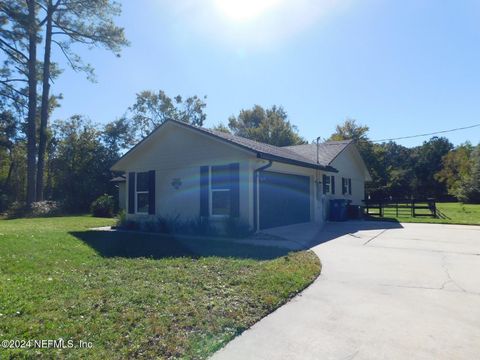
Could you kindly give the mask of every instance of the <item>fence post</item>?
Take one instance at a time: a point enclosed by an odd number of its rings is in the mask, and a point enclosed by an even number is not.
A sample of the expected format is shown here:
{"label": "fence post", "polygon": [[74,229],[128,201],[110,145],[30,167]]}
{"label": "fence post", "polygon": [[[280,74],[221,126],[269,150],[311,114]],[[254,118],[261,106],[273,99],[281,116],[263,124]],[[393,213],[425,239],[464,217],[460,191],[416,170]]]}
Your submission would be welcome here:
{"label": "fence post", "polygon": [[398,219],[399,213],[399,205],[397,201],[396,206],[396,216]]}
{"label": "fence post", "polygon": [[415,217],[415,202],[413,199],[411,202],[411,216],[414,217]]}

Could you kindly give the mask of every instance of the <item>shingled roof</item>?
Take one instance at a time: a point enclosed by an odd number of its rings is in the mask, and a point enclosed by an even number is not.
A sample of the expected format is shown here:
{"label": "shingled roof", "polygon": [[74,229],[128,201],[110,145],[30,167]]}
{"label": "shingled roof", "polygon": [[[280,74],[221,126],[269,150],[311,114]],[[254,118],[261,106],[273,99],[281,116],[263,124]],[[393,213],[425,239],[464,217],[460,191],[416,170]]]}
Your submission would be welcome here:
{"label": "shingled roof", "polygon": [[[304,154],[296,148],[299,146],[280,147],[275,146],[234,135],[228,133],[206,128],[193,126],[182,122],[175,121],[175,123],[200,131],[212,136],[257,153],[257,157],[259,158],[287,163],[291,163],[296,165],[313,168],[317,168],[328,171],[337,172],[337,170],[330,166],[330,163],[321,162],[317,162],[316,155],[312,158],[308,152]],[[328,150],[328,158],[332,156],[334,157],[339,153],[333,154],[334,150],[339,148],[337,145],[336,147]],[[311,146],[309,145],[298,145],[301,146]],[[315,147],[317,145],[310,145]]]}
{"label": "shingled roof", "polygon": [[170,122],[205,134],[255,153],[258,158],[292,164],[300,166],[334,172],[339,172],[331,166],[331,163],[341,151],[350,144],[350,141],[342,141],[326,142],[319,145],[319,154],[317,162],[317,144],[309,144],[293,146],[281,147],[270,145],[227,133],[206,128],[194,126],[186,123],[173,120],[168,120],[156,129],[148,136],[127,152],[122,158],[123,159],[147,139],[162,128],[166,124]]}
{"label": "shingled roof", "polygon": [[[346,147],[352,143],[352,140],[345,140],[343,141],[329,141],[322,143],[318,144],[318,163],[324,166],[329,166],[333,161]],[[317,161],[317,144],[305,144],[303,145],[288,146],[284,148],[292,151],[299,155],[308,159],[311,161]]]}

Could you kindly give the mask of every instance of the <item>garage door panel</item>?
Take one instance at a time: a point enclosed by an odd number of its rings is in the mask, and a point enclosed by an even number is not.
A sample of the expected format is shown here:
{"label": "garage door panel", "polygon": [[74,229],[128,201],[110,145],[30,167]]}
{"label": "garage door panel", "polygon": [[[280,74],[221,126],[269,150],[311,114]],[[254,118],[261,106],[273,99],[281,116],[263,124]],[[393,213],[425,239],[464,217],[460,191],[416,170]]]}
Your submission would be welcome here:
{"label": "garage door panel", "polygon": [[310,181],[309,177],[297,175],[285,174],[267,171],[260,173],[260,228],[262,229],[310,221]]}

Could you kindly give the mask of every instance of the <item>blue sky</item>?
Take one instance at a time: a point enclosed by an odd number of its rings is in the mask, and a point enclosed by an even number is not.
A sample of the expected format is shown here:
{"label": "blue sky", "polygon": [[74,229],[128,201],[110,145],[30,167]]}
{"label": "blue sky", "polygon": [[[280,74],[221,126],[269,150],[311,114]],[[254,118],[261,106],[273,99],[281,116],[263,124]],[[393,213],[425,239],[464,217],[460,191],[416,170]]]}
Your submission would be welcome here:
{"label": "blue sky", "polygon": [[[480,1],[405,0],[401,1],[359,0],[140,0],[123,2],[123,14],[117,22],[124,27],[131,46],[123,51],[120,59],[103,50],[81,49],[80,54],[96,68],[97,83],[91,83],[82,75],[67,69],[52,87],[54,93],[63,93],[62,107],[55,111],[53,118],[64,118],[74,114],[85,114],[95,122],[103,123],[121,116],[134,101],[136,93],[144,89],[164,90],[171,96],[207,95],[207,127],[227,121],[228,117],[256,104],[264,106],[281,105],[286,109],[292,122],[298,126],[301,135],[310,141],[318,136],[327,137],[334,131],[335,125],[350,117],[370,127],[370,139],[380,139],[443,130],[480,123]],[[480,128],[446,134],[455,145],[468,140],[478,144],[480,138]],[[398,141],[407,146],[419,145],[425,138]]]}

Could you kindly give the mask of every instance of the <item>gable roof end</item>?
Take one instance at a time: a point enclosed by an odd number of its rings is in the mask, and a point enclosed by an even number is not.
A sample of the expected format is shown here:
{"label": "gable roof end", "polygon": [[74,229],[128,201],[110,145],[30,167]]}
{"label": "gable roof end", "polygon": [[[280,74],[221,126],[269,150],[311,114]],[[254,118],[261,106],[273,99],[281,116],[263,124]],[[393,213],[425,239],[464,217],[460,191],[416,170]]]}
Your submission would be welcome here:
{"label": "gable roof end", "polygon": [[[329,141],[318,144],[318,162],[325,166],[332,166],[333,163],[338,156],[347,149],[351,149],[355,155],[354,155],[363,170],[367,181],[371,181],[371,176],[362,157],[355,144],[354,140],[343,140],[341,141]],[[311,160],[315,160],[317,157],[317,144],[303,144],[305,145],[300,145],[285,147]]]}
{"label": "gable roof end", "polygon": [[350,140],[345,140],[343,141],[329,141],[322,143],[318,143],[318,160],[317,157],[317,144],[306,144],[290,146],[284,147],[302,156],[318,163],[324,166],[329,166],[341,152],[343,152],[354,141]]}
{"label": "gable roof end", "polygon": [[338,171],[328,164],[319,162],[312,158],[292,149],[293,147],[279,147],[255,141],[227,133],[201,127],[194,126],[186,123],[173,120],[167,120],[150,134],[131,149],[125,154],[113,165],[111,169],[116,169],[117,165],[140,147],[147,141],[151,140],[167,123],[171,123],[175,125],[193,130],[221,141],[231,144],[253,153],[259,158],[297,165],[300,166],[334,172]]}

